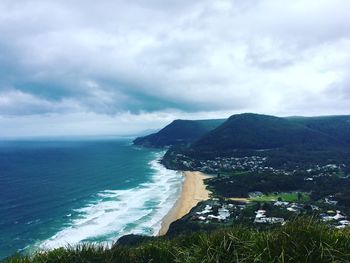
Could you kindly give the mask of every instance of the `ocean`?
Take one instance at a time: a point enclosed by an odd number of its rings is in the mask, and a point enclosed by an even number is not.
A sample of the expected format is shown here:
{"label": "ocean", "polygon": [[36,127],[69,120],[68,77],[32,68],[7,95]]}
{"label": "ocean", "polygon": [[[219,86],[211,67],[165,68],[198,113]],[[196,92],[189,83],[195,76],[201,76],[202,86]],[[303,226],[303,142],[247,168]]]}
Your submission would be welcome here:
{"label": "ocean", "polygon": [[26,253],[38,249],[44,249],[77,244],[83,242],[110,244],[120,236],[131,233],[151,235],[156,235],[160,228],[161,220],[174,204],[180,192],[183,178],[180,173],[165,169],[158,161],[163,155],[164,151],[139,148],[132,145],[130,139],[109,138],[108,139],[40,140],[0,141],[0,259],[17,252]]}

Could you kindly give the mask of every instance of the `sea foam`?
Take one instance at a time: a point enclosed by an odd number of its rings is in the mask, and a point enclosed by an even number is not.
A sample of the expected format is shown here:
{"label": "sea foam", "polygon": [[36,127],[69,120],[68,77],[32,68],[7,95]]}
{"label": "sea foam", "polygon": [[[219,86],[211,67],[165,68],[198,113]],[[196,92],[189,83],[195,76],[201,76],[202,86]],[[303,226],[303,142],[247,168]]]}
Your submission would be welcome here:
{"label": "sea foam", "polygon": [[67,227],[61,230],[53,236],[39,245],[42,248],[46,249],[55,248],[68,245],[75,245],[84,242],[95,242],[109,244],[124,235],[132,233],[136,234],[153,235],[157,234],[161,226],[161,220],[165,216],[175,203],[181,190],[183,178],[181,173],[167,169],[158,162],[163,154],[157,154],[157,158],[149,163],[153,171],[153,174],[149,182],[141,184],[135,188],[124,190],[116,190],[110,189],[97,193],[94,200],[86,205],[73,211],[78,216],[66,219],[70,220]]}

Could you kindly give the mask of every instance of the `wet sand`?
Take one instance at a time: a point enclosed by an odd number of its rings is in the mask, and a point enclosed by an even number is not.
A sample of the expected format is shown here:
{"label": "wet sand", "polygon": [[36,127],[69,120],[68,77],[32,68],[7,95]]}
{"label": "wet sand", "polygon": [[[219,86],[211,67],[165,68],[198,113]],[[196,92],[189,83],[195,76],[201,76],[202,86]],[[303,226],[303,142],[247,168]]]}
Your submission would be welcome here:
{"label": "wet sand", "polygon": [[172,208],[164,218],[163,218],[160,231],[159,231],[158,235],[165,235],[168,230],[171,223],[181,218],[185,215],[195,206],[201,201],[209,199],[210,191],[207,190],[203,180],[211,177],[200,172],[191,172],[187,171],[183,173],[185,178],[180,195],[178,199]]}

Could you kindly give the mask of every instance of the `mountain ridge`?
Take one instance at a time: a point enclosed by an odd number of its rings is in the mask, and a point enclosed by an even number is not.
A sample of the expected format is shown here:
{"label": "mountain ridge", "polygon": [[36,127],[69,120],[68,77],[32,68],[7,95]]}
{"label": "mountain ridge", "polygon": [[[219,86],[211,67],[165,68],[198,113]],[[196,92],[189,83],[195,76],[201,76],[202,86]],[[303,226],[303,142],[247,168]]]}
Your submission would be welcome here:
{"label": "mountain ridge", "polygon": [[273,149],[295,145],[299,145],[308,146],[316,148],[322,146],[340,145],[341,141],[327,133],[310,127],[299,121],[292,121],[287,118],[276,117],[274,116],[250,113],[244,113],[231,116],[220,126],[204,135],[192,144],[189,148],[199,151],[226,151],[238,149],[250,150]]}
{"label": "mountain ridge", "polygon": [[345,115],[306,117],[299,116],[285,117],[278,117],[270,115],[251,113],[234,114],[227,119],[195,120],[175,120],[158,132],[143,137],[139,137],[134,140],[134,144],[139,146],[160,148],[167,147],[176,147],[180,146],[184,149],[196,152],[215,151],[219,155],[224,152],[236,150],[250,150],[273,149],[289,147],[298,147],[302,149],[339,148],[350,146],[350,116]]}
{"label": "mountain ridge", "polygon": [[156,133],[151,134],[146,136],[136,138],[133,142],[134,144],[139,146],[159,148],[178,145],[186,145],[191,143],[209,131],[215,128],[221,124],[226,120],[224,119],[218,119],[196,120],[185,120],[177,119],[172,122]]}

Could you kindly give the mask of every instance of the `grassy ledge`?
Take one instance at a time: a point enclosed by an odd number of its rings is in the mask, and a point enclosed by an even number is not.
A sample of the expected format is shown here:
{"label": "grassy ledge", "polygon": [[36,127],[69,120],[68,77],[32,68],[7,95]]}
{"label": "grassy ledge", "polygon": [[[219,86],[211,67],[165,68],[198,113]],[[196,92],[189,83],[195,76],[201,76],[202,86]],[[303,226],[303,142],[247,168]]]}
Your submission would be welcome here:
{"label": "grassy ledge", "polygon": [[284,226],[264,231],[259,231],[245,227],[226,228],[209,233],[197,233],[182,235],[170,240],[164,237],[158,237],[135,246],[124,246],[116,245],[109,249],[93,245],[84,245],[73,247],[61,248],[49,251],[42,251],[30,256],[16,255],[3,262],[119,262],[160,262],[164,263],[171,262],[186,262],[190,263],[205,262],[316,262],[350,262],[350,230],[337,230],[329,227],[311,218],[298,218]]}

